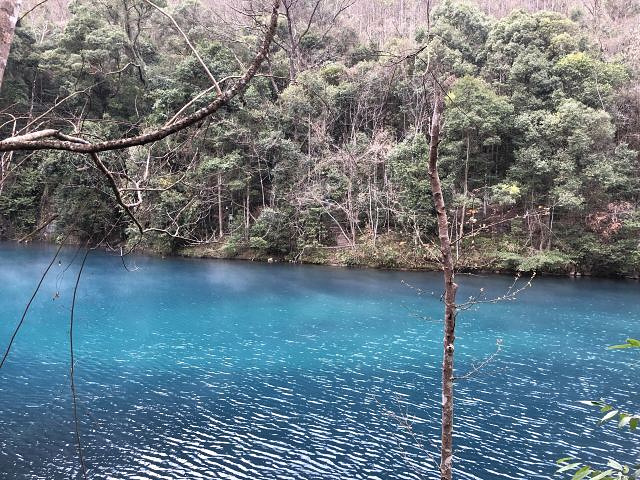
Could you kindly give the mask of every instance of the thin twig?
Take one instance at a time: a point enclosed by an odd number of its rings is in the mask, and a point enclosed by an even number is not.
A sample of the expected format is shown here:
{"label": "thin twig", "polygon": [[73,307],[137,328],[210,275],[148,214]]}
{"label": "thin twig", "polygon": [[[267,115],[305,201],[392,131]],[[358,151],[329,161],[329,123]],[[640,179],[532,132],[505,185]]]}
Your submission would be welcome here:
{"label": "thin twig", "polygon": [[[435,468],[439,468],[437,461],[418,437],[409,418],[408,412],[408,408],[403,411],[401,403],[397,395],[394,399],[398,409],[399,414],[392,411],[393,410],[387,409],[373,394],[372,398],[382,410],[385,415],[396,423],[398,427],[411,437],[415,448],[424,453],[427,459],[434,464]],[[407,453],[396,437],[395,440],[408,467],[412,469],[420,478],[424,478],[422,472],[417,469],[409,458]]]}
{"label": "thin twig", "polygon": [[24,18],[30,13],[42,5],[48,2],[48,0],[43,0],[37,4],[27,11],[22,15],[18,18],[17,23],[19,24],[23,18]]}
{"label": "thin twig", "polygon": [[46,220],[39,226],[34,230],[21,238],[18,241],[18,243],[21,243],[30,238],[46,227],[53,221],[59,217],[59,214],[55,214],[50,217],[50,218]]}
{"label": "thin twig", "polygon": [[170,20],[176,29],[184,39],[190,49],[194,54],[212,82],[218,96],[222,96],[222,91],[217,81],[196,49],[191,42],[186,34],[179,25],[173,16],[156,4],[149,0],[144,0],[144,2],[156,9],[159,12]]}
{"label": "thin twig", "polygon": [[468,301],[457,305],[458,310],[467,310],[478,304],[489,303],[493,304],[505,301],[514,301],[520,293],[531,287],[533,281],[536,276],[536,272],[533,272],[531,276],[523,286],[516,288],[518,282],[521,277],[520,272],[515,276],[514,280],[503,295],[492,298],[487,298],[484,288],[481,288],[478,294],[474,296],[473,295],[469,297]]}
{"label": "thin twig", "polygon": [[90,250],[87,243],[87,249],[84,256],[77,275],[72,298],[70,317],[70,328],[69,332],[70,346],[70,378],[73,406],[73,413],[75,428],[75,435],[79,458],[84,479],[87,480],[87,470],[84,458],[79,428],[79,424],[77,412],[77,394],[75,384],[75,366],[74,349],[73,336],[74,320],[75,306],[78,287],[82,272]]}
{"label": "thin twig", "polygon": [[496,339],[496,351],[494,352],[479,363],[475,365],[472,365],[472,369],[468,372],[460,376],[454,376],[453,379],[454,381],[465,380],[471,378],[476,375],[485,367],[490,363],[500,354],[502,347],[502,339]]}
{"label": "thin twig", "polygon": [[64,244],[62,241],[61,243],[52,259],[44,271],[33,293],[24,310],[21,318],[13,333],[2,359],[0,362],[0,369],[2,368],[9,354],[15,339],[19,331],[23,324],[27,314],[33,301],[37,294],[47,274],[54,263]]}

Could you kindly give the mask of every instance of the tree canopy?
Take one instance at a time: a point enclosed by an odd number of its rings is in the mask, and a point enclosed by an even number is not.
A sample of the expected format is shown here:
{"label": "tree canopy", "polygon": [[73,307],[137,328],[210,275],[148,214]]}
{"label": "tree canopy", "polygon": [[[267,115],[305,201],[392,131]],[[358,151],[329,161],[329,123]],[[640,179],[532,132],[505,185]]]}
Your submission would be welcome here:
{"label": "tree canopy", "polygon": [[[345,2],[286,2],[264,63],[244,92],[217,108],[216,118],[198,118],[191,129],[100,155],[141,225],[150,231],[139,246],[159,251],[215,255],[276,256],[292,260],[412,267],[429,266],[436,225],[426,166],[432,88],[443,89],[446,104],[443,135],[440,147],[443,186],[457,241],[456,257],[460,268],[527,269],[534,264],[551,271],[636,275],[640,269],[638,209],[639,147],[638,66],[625,49],[604,47],[604,32],[593,29],[588,13],[578,8],[570,12],[516,10],[496,18],[487,6],[446,0],[395,36],[387,32],[368,38]],[[83,137],[93,145],[168,129],[216,101],[217,94],[203,65],[224,89],[233,84],[251,62],[261,37],[261,29],[210,14],[206,2],[156,3],[170,18],[144,0],[108,0],[103,2],[73,1],[67,19],[58,23],[27,16],[17,28],[2,87],[0,137],[47,127]],[[3,152],[0,185],[1,236],[19,239],[39,228],[39,235],[103,238],[109,246],[133,245],[140,240],[137,229],[113,200],[113,191],[87,156],[51,151],[15,152]],[[77,144],[73,151],[91,151],[90,145]]]}

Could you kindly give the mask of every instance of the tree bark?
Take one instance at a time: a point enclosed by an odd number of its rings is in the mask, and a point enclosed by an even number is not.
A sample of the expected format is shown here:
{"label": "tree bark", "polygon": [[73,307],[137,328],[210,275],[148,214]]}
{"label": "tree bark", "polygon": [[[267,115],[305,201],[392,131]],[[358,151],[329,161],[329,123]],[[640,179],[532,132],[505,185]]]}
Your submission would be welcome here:
{"label": "tree bark", "polygon": [[[249,233],[250,225],[250,183],[248,183],[247,186],[246,190],[245,215],[245,237],[248,241],[250,237]],[[250,182],[250,180],[247,181]]]}
{"label": "tree bark", "polygon": [[297,74],[298,68],[298,47],[294,32],[293,19],[292,21],[290,10],[290,6],[287,2],[283,2],[284,7],[285,11],[285,15],[287,19],[287,30],[289,42],[289,49],[288,53],[289,59],[289,71],[290,81],[294,82]]}
{"label": "tree bark", "polygon": [[222,197],[221,193],[222,185],[222,177],[221,173],[218,173],[217,195],[218,199],[218,214],[219,234],[219,238],[222,238],[224,234],[223,227],[223,220]]}
{"label": "tree bark", "polygon": [[456,294],[458,286],[454,281],[455,274],[446,208],[443,196],[441,182],[437,168],[438,156],[438,147],[440,132],[440,120],[443,108],[442,98],[439,94],[436,85],[436,92],[434,96],[434,108],[431,121],[430,134],[429,162],[428,167],[433,199],[436,209],[441,255],[440,261],[443,271],[445,292],[444,297],[445,306],[442,374],[442,410],[440,480],[452,480],[453,449],[453,370],[456,312]]}
{"label": "tree bark", "polygon": [[459,229],[459,233],[456,238],[456,261],[460,260],[459,259],[459,255],[460,245],[462,241],[464,234],[464,228],[466,213],[466,204],[468,193],[468,179],[469,167],[470,145],[470,136],[467,130],[466,137],[466,154],[464,170],[463,198],[463,203],[461,213],[461,217]]}
{"label": "tree bark", "polygon": [[2,86],[2,82],[17,22],[22,0],[0,0],[0,91]]}

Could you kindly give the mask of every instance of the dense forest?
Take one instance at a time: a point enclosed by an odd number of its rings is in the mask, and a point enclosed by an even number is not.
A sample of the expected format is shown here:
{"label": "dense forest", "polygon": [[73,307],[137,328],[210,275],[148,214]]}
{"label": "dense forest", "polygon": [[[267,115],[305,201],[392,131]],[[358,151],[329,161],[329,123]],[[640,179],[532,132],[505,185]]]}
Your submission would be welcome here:
{"label": "dense forest", "polygon": [[[136,248],[154,252],[391,267],[426,268],[437,265],[436,222],[427,169],[428,131],[434,88],[445,94],[444,125],[439,158],[457,268],[472,270],[517,270],[561,273],[638,275],[640,268],[640,1],[634,0],[579,2],[424,2],[401,0],[390,2],[285,0],[269,55],[245,92],[200,125],[149,145],[104,153],[101,158],[147,233],[143,236],[115,200],[107,181],[86,156],[63,151],[3,152],[0,177],[0,237],[6,239],[83,241],[89,239],[114,249]],[[238,77],[250,61],[261,36],[262,13],[251,4],[235,7],[236,2],[148,2],[144,0],[75,1],[28,4],[16,30],[0,93],[0,138],[46,124],[93,139],[118,138],[165,125],[215,99],[212,76],[222,85]]]}

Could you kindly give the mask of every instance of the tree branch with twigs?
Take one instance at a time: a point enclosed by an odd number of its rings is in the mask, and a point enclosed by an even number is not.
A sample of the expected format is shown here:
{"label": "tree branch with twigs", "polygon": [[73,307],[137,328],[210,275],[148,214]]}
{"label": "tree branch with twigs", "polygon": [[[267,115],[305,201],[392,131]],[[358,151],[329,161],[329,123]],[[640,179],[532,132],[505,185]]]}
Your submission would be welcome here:
{"label": "tree branch with twigs", "polygon": [[[149,0],[143,0],[169,18],[209,77],[213,85],[209,88],[189,101],[165,124],[130,136],[100,140],[93,140],[84,134],[77,123],[72,131],[68,132],[56,125],[48,126],[45,117],[65,102],[87,90],[75,91],[60,100],[57,99],[52,107],[34,119],[30,119],[26,125],[18,131],[15,127],[11,136],[0,141],[0,150],[3,156],[3,180],[11,158],[4,157],[18,151],[58,150],[76,153],[86,154],[95,168],[106,181],[116,202],[125,215],[132,221],[141,237],[148,232],[162,233],[186,241],[191,238],[183,236],[179,233],[180,227],[173,231],[155,226],[144,226],[135,214],[143,201],[141,184],[148,182],[149,168],[148,162],[141,179],[137,180],[132,179],[125,169],[121,171],[113,170],[100,158],[100,153],[104,152],[124,150],[132,147],[148,145],[188,129],[206,120],[244,92],[267,56],[276,31],[280,2],[276,0],[271,1],[271,11],[264,28],[262,40],[251,62],[240,75],[228,77],[219,82],[215,78],[198,52],[173,16],[157,5]],[[189,114],[183,115],[185,111],[205,94],[216,90],[216,96],[206,105]],[[123,71],[132,63],[129,63],[118,71]],[[223,83],[227,84],[224,90],[219,86]],[[170,216],[172,223],[177,219]],[[133,193],[134,199],[127,199]]]}

